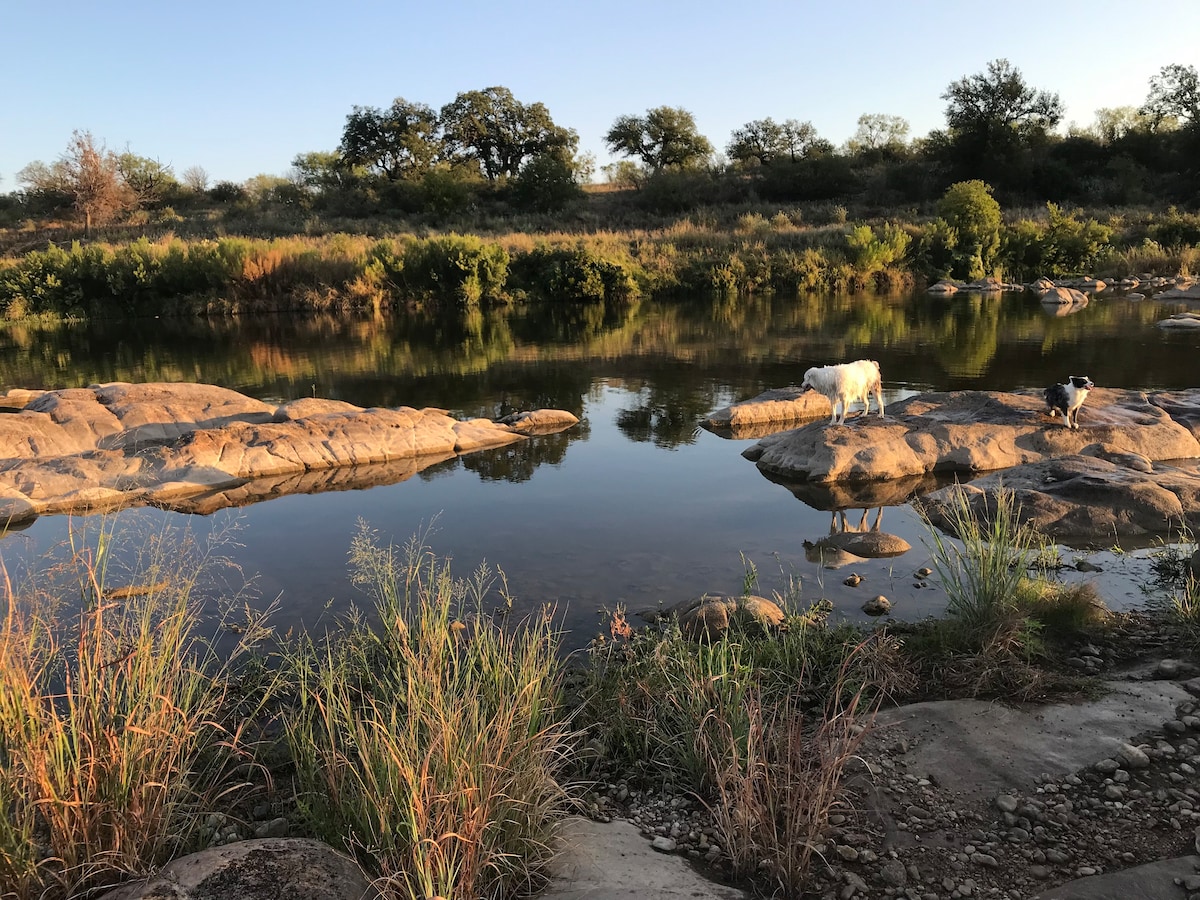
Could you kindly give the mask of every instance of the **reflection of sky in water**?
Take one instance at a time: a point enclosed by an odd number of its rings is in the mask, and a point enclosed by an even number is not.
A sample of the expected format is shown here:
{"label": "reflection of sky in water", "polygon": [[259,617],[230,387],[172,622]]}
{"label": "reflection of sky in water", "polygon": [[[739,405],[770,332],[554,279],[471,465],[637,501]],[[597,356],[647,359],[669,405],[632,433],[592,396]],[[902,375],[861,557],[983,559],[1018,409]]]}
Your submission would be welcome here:
{"label": "reflection of sky in water", "polygon": [[[185,334],[159,345],[151,333],[117,341],[58,331],[79,371],[53,373],[60,383],[163,377],[182,370],[194,380],[231,384],[258,396],[306,396],[318,380],[326,394],[366,405],[444,405],[460,416],[490,414],[504,400],[581,408],[585,422],[566,439],[534,438],[547,453],[522,456],[519,449],[485,451],[436,466],[402,483],[362,490],[288,496],[203,518],[146,510],[121,515],[158,527],[163,521],[201,533],[236,522],[239,545],[225,548],[253,583],[262,604],[280,597],[278,624],[315,623],[328,603],[335,613],[366,599],[348,584],[346,555],[360,519],[398,546],[432,522],[431,546],[464,578],[483,561],[503,568],[519,610],[547,601],[559,604],[572,646],[584,643],[601,625],[597,609],[622,603],[635,612],[711,593],[739,593],[745,576],[742,555],[758,570],[760,594],[783,590],[788,575],[800,579],[802,604],[828,596],[839,615],[862,621],[861,603],[880,592],[893,599],[895,616],[910,619],[940,613],[944,599],[939,589],[914,586],[912,572],[929,562],[925,530],[909,507],[886,508],[881,529],[906,539],[914,548],[902,557],[864,561],[834,572],[805,560],[803,542],[829,534],[830,515],[807,506],[739,455],[753,441],[724,439],[694,425],[707,412],[770,387],[794,384],[807,365],[860,357],[880,359],[889,404],[919,390],[1028,388],[1083,372],[1102,386],[1154,388],[1194,385],[1195,336],[1165,338],[1152,324],[1163,313],[1113,300],[1098,301],[1066,320],[1046,316],[1034,298],[1009,297],[984,301],[915,299],[907,305],[874,307],[868,299],[822,300],[810,310],[795,300],[717,330],[703,316],[686,320],[645,303],[639,320],[591,345],[549,344],[497,359],[457,375],[458,358],[435,333],[426,348],[407,332],[377,334],[370,353],[336,329],[303,353],[287,319],[270,320],[282,333],[258,335],[255,346],[288,348],[294,361],[311,352],[322,373],[244,370],[235,349],[245,341],[218,333],[205,343]],[[0,541],[0,555],[10,571],[66,537],[71,519],[50,515]],[[11,386],[37,386],[52,376],[30,365],[48,356],[32,344],[11,355],[15,368],[4,375]],[[1144,598],[1112,565],[1099,577],[1105,599],[1117,609],[1138,605]],[[865,577],[856,589],[841,584],[850,571]],[[146,369],[143,356],[160,361]]]}
{"label": "reflection of sky in water", "polygon": [[[503,568],[519,609],[550,601],[563,609],[569,644],[583,643],[599,627],[598,609],[622,603],[634,611],[668,605],[704,593],[739,593],[745,574],[741,555],[757,567],[762,594],[784,589],[788,574],[801,578],[803,603],[828,595],[841,613],[859,619],[861,602],[880,591],[899,601],[897,614],[920,616],[937,611],[936,591],[912,589],[910,574],[927,560],[922,526],[907,507],[886,510],[882,527],[907,539],[914,549],[899,559],[868,561],[853,568],[867,578],[857,590],[840,584],[850,569],[831,571],[805,561],[803,543],[829,534],[830,514],[807,507],[739,455],[751,442],[726,440],[698,429],[694,441],[669,449],[630,440],[615,424],[620,411],[638,403],[638,394],[603,386],[585,402],[590,436],[570,445],[561,464],[539,466],[527,482],[485,481],[458,462],[437,468],[432,476],[367,490],[288,496],[207,517],[192,517],[149,510],[134,512],[141,522],[169,522],[199,532],[235,524],[237,545],[225,549],[240,565],[263,602],[281,597],[280,625],[317,621],[328,602],[334,611],[344,610],[350,599],[365,600],[347,581],[347,551],[361,518],[384,539],[401,544],[432,523],[431,546],[437,554],[453,558],[454,572],[463,578],[482,562]],[[68,518],[42,517],[27,531],[9,536],[0,546],[10,567],[12,556],[42,552],[67,535]]]}

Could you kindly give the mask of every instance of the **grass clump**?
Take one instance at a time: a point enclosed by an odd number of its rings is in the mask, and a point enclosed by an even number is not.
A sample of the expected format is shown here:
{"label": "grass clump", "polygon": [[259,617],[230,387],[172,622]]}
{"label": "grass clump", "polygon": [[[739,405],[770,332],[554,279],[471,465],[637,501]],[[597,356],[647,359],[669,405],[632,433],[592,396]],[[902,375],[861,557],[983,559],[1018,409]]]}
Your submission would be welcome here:
{"label": "grass clump", "polygon": [[464,582],[417,539],[402,550],[382,544],[364,527],[351,544],[353,578],[377,604],[378,628],[367,628],[361,614],[351,618],[348,630],[319,641],[304,638],[290,650],[284,669],[295,703],[283,722],[286,742],[295,764],[302,812],[315,835],[357,856],[390,896],[413,898],[499,896],[532,886],[549,853],[552,829],[567,800],[559,782],[570,735],[560,707],[560,663],[549,609],[517,627],[488,618],[481,607],[494,579],[485,568]]}
{"label": "grass clump", "polygon": [[231,804],[246,784],[246,771],[254,759],[245,734],[255,709],[240,702],[233,666],[264,635],[260,620],[252,621],[234,647],[218,653],[206,630],[197,593],[200,576],[213,561],[207,549],[161,532],[141,541],[139,555],[125,573],[111,559],[114,531],[105,525],[92,534],[73,532],[68,551],[38,578],[15,588],[5,573],[0,634],[0,878],[5,898],[68,898],[147,871],[197,847],[204,812]]}

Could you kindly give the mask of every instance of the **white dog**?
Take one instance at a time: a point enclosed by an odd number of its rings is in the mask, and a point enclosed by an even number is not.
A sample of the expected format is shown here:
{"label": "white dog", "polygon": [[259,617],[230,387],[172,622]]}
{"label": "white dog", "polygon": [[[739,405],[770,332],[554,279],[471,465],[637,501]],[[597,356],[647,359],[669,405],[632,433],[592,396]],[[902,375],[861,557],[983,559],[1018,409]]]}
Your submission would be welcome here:
{"label": "white dog", "polygon": [[[804,390],[813,389],[824,395],[830,400],[832,409],[830,424],[844,424],[849,402],[860,400],[865,404],[864,416],[869,413],[869,397],[873,392],[879,409],[879,416],[884,417],[884,406],[882,401],[881,374],[878,362],[871,360],[860,360],[850,363],[809,368],[805,374],[802,384]],[[842,405],[840,421],[836,413],[839,400]]]}

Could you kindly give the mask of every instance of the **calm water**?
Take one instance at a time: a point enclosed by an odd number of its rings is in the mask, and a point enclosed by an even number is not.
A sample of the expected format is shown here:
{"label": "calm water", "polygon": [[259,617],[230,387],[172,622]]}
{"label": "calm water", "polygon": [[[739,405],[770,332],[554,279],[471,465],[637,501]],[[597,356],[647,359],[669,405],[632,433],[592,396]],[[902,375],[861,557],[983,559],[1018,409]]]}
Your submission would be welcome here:
{"label": "calm water", "polygon": [[[496,417],[517,409],[552,407],[572,410],[583,422],[573,430],[437,465],[409,481],[365,490],[291,496],[204,518],[142,510],[120,517],[154,529],[165,523],[201,535],[233,527],[238,545],[225,547],[263,602],[280,598],[279,625],[309,624],[362,598],[347,580],[347,550],[360,521],[397,544],[428,528],[430,545],[464,577],[482,562],[502,568],[519,609],[557,602],[572,645],[581,645],[599,629],[601,608],[654,609],[704,592],[740,592],[749,565],[755,567],[764,594],[799,578],[803,600],[829,597],[840,615],[858,620],[862,601],[879,592],[894,600],[897,615],[911,619],[939,611],[943,600],[936,588],[915,588],[911,572],[928,562],[926,531],[908,506],[886,509],[881,526],[914,545],[907,555],[852,567],[867,580],[856,589],[841,585],[849,569],[830,572],[806,560],[802,542],[828,534],[832,516],[765,478],[739,454],[753,441],[724,439],[696,425],[709,411],[797,381],[808,366],[865,357],[880,360],[887,402],[923,389],[1027,389],[1087,373],[1099,386],[1153,389],[1195,387],[1200,333],[1171,333],[1153,325],[1185,304],[1100,298],[1072,316],[1055,317],[1030,296],[932,298],[923,296],[886,298],[832,296],[711,303],[516,310],[450,321],[418,315],[349,320],[273,318],[209,322],[165,320],[90,324],[50,331],[11,329],[0,334],[0,381],[4,387],[57,388],[106,381],[203,381],[274,401],[316,395],[368,406],[438,406],[458,416]],[[46,517],[0,542],[4,563],[14,569],[63,540],[70,525],[65,517]],[[1137,602],[1136,592],[1114,582],[1111,606]]]}

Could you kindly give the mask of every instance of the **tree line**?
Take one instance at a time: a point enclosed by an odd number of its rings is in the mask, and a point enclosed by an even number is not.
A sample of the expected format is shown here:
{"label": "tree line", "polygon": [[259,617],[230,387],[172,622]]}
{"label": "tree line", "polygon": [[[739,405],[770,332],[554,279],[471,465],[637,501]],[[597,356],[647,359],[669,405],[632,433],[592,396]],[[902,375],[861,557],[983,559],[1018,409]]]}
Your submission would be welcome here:
{"label": "tree line", "polygon": [[[602,139],[619,161],[603,169],[608,181],[630,190],[636,204],[661,213],[720,203],[850,200],[890,208],[932,204],[953,182],[984,180],[1006,204],[1130,205],[1152,202],[1194,205],[1200,202],[1200,83],[1195,66],[1167,65],[1151,78],[1143,105],[1097,110],[1093,126],[1058,132],[1065,110],[1057,94],[1031,86],[1006,59],[996,59],[982,71],[956,80],[945,89],[945,127],[914,139],[904,118],[881,113],[863,114],[854,135],[840,148],[820,136],[810,121],[768,118],[749,122],[734,131],[720,154],[684,108],[664,106],[618,117]],[[463,92],[439,109],[398,96],[389,107],[353,106],[336,149],[299,153],[286,176],[259,175],[242,183],[211,184],[204,169],[194,166],[177,177],[170,166],[135,153],[110,151],[86,132],[76,132],[58,161],[31,163],[18,174],[19,190],[0,198],[0,221],[73,212],[86,227],[119,219],[133,210],[159,210],[199,203],[271,204],[346,216],[406,215],[451,216],[473,209],[561,212],[578,204],[595,172],[595,159],[579,152],[578,132],[556,123],[544,103],[522,103],[504,86]]]}

